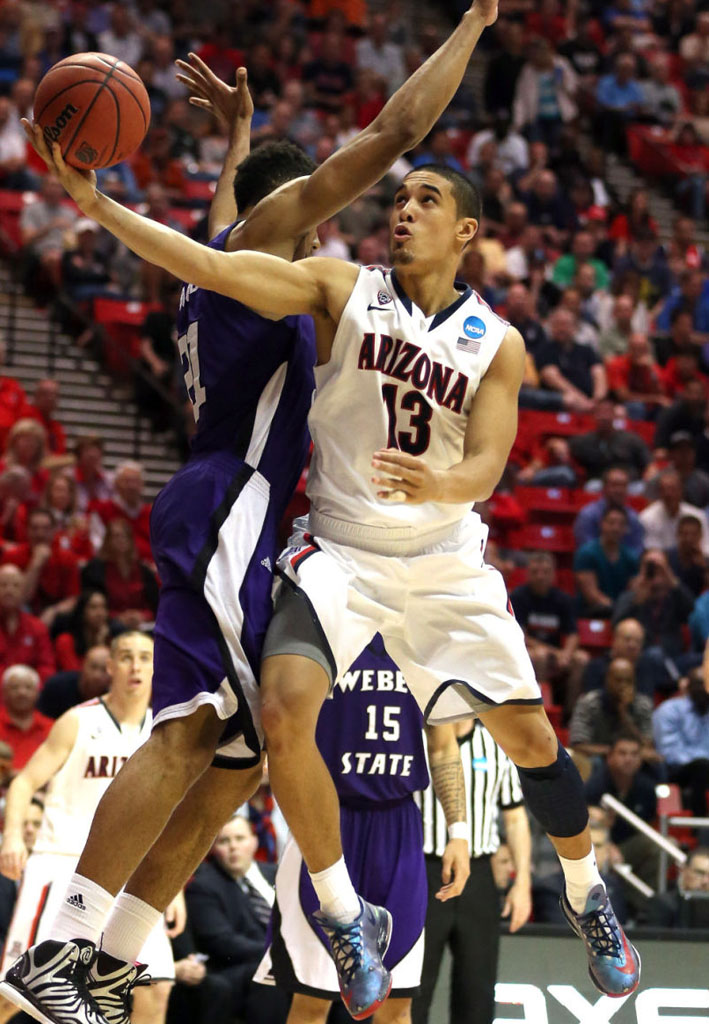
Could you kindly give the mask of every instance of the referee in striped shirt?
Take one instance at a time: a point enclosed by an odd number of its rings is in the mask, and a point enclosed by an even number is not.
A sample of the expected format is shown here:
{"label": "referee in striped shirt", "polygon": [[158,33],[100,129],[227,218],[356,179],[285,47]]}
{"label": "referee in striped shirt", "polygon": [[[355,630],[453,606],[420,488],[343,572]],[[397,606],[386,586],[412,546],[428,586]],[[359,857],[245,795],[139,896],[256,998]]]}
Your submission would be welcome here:
{"label": "referee in striped shirt", "polygon": [[[510,931],[515,932],[525,924],[531,914],[531,841],[528,821],[516,768],[478,720],[460,722],[456,727],[464,771],[468,820],[465,827],[471,853],[471,873],[464,891],[454,900],[441,902],[434,897],[440,887],[441,859],[449,838],[444,811],[430,787],[418,797],[422,813],[429,893],[421,990],[413,1002],[412,1024],[428,1024],[430,1007],[445,948],[449,944],[453,959],[450,1000],[450,1024],[492,1024],[495,1014],[495,988],[499,943],[500,903],[491,868],[491,856],[499,848],[498,815],[502,811],[507,839],[515,865],[516,878],[506,897],[501,916],[510,918]],[[452,825],[451,838],[461,838],[463,824]]]}

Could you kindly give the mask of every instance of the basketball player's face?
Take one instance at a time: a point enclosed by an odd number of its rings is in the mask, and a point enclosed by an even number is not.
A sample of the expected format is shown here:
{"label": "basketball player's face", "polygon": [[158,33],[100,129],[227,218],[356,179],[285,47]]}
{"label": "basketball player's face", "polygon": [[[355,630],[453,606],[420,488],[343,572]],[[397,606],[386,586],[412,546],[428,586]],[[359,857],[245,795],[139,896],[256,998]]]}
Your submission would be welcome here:
{"label": "basketball player's face", "polygon": [[153,643],[149,637],[131,634],[119,639],[109,661],[108,666],[111,682],[110,691],[137,699],[149,696],[152,678],[153,664]]}
{"label": "basketball player's face", "polygon": [[390,241],[392,261],[395,266],[406,266],[425,260],[427,264],[434,264],[448,259],[455,252],[456,228],[459,223],[456,203],[448,181],[429,171],[414,172],[408,175],[397,191],[390,220]]}

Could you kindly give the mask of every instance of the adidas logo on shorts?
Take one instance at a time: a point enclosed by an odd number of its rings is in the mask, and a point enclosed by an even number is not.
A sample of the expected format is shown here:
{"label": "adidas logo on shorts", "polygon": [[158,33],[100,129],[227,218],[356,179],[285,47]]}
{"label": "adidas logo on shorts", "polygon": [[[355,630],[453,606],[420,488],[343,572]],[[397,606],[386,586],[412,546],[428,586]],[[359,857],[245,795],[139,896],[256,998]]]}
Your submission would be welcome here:
{"label": "adidas logo on shorts", "polygon": [[79,910],[84,911],[87,909],[84,903],[82,895],[80,893],[68,897],[66,901],[68,905],[72,906]]}

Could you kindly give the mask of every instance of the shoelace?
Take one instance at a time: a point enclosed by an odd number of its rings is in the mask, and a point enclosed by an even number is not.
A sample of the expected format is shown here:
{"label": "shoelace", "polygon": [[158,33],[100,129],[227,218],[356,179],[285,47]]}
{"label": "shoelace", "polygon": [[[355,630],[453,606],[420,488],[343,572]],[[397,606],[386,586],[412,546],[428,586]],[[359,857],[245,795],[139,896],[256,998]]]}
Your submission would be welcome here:
{"label": "shoelace", "polygon": [[98,1024],[104,1020],[103,1016],[97,1002],[90,991],[88,977],[90,966],[82,964],[77,960],[73,974],[73,982],[82,1000],[87,1003],[93,1017]]}
{"label": "shoelace", "polygon": [[617,933],[617,929],[610,918],[609,912],[603,909],[597,909],[584,918],[584,931],[594,952],[598,955],[604,956],[619,957],[621,950],[621,943]]}
{"label": "shoelace", "polygon": [[[107,986],[102,995],[103,1002],[108,1004],[108,1009],[101,1010],[96,997],[92,997],[104,1019],[110,1022],[130,1019],[130,999],[134,985],[126,981],[130,973],[129,969],[126,973],[126,979],[120,983],[120,987]],[[141,984],[151,984],[152,978],[147,972],[139,975]],[[96,979],[94,984],[100,984],[100,980]]]}
{"label": "shoelace", "polygon": [[333,955],[339,972],[343,975],[346,981],[350,980],[354,971],[361,963],[363,950],[361,926],[357,923],[342,929],[328,929],[332,940]]}

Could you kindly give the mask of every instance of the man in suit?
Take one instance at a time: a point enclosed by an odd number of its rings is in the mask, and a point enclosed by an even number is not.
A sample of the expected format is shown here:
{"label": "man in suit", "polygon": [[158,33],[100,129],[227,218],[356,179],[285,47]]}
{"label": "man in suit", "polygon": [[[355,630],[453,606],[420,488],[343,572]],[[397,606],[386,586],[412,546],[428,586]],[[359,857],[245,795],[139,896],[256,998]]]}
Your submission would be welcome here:
{"label": "man in suit", "polygon": [[251,978],[266,948],[266,932],[274,897],[275,865],[254,862],[258,841],[248,820],[237,814],[222,828],[213,845],[210,858],[201,865],[186,890],[188,917],[198,950],[209,956],[208,971],[217,973],[231,985],[233,1014],[249,1022],[258,1020],[260,1024],[285,1024],[288,1011],[289,997],[279,990],[254,984]]}

